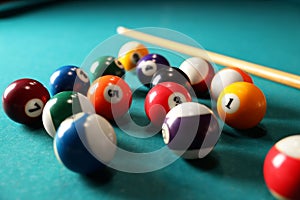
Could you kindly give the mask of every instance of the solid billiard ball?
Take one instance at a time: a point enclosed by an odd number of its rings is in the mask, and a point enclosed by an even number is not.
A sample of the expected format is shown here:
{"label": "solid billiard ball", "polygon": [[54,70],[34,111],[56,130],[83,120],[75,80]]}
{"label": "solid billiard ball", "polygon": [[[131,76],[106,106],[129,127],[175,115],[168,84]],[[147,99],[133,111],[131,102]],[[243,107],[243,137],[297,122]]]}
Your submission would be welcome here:
{"label": "solid billiard ball", "polygon": [[162,124],[168,111],[179,104],[192,101],[191,95],[190,94],[185,87],[176,83],[172,82],[164,82],[159,84],[154,87],[148,92],[146,96],[144,105],[146,114],[147,116],[154,125],[160,128]]}
{"label": "solid billiard ball", "polygon": [[73,115],[74,114],[81,112],[91,113],[95,113],[94,107],[93,106],[87,97],[80,93],[71,91],[65,91],[57,94],[52,97],[46,104],[43,111],[42,118],[43,124],[46,131],[51,137],[54,137],[59,126],[65,119]]}
{"label": "solid billiard ball", "polygon": [[148,87],[150,87],[150,84],[153,76],[155,72],[156,72],[163,68],[168,68],[170,64],[169,63],[167,59],[161,55],[157,54],[149,54],[140,59],[137,65],[136,70],[138,78],[142,84]]}
{"label": "solid billiard ball", "polygon": [[8,117],[14,121],[23,124],[31,126],[37,126],[42,125],[42,113],[44,106],[50,97],[48,90],[39,82],[35,80],[27,78],[23,78],[25,79],[20,79],[13,82],[6,88],[3,94],[2,98],[2,102],[3,108]]}
{"label": "solid billiard ball", "polygon": [[74,172],[82,174],[91,174],[104,168],[114,157],[116,150],[116,135],[114,129],[106,119],[96,114],[78,113],[63,121],[59,127],[55,136],[53,146],[56,157],[65,167]]}
{"label": "solid billiard ball", "polygon": [[278,199],[287,199],[300,200],[300,135],[294,135],[292,136],[286,137],[277,142],[270,150],[267,154],[265,158],[263,170],[265,182],[271,193]]}
{"label": "solid billiard ball", "polygon": [[189,90],[191,89],[191,86],[190,81],[188,77],[181,69],[174,67],[170,67],[168,68],[163,68],[157,71],[153,76],[151,82],[151,87],[153,87],[158,84],[164,82],[174,82],[184,86],[185,87]]}
{"label": "solid billiard ball", "polygon": [[178,155],[186,159],[193,159],[202,158],[209,154],[213,149],[219,138],[221,133],[221,130],[217,119],[213,112],[209,108],[202,104],[194,102],[185,102],[171,109],[167,114],[165,118],[164,122],[162,126],[162,134],[164,142],[174,152]]}
{"label": "solid billiard ball", "polygon": [[229,67],[225,68],[216,73],[211,82],[211,86],[210,90],[212,98],[217,101],[218,97],[224,88],[229,85],[236,82],[246,82],[253,83],[252,79],[249,74],[238,68],[232,67]]}
{"label": "solid billiard ball", "polygon": [[91,83],[97,79],[98,78],[105,75],[113,75],[118,76],[122,78],[125,74],[125,70],[123,66],[119,60],[112,56],[102,56],[100,57],[94,61],[89,70],[89,75]]}
{"label": "solid billiard ball", "polygon": [[263,118],[265,114],[267,105],[265,96],[261,90],[258,87],[251,83],[245,82],[235,82],[224,88],[219,97],[217,103],[217,110],[219,115],[224,122],[228,125],[234,128],[239,129],[247,129],[252,128],[258,124]]}
{"label": "solid billiard ball", "polygon": [[206,95],[210,86],[212,80],[215,74],[215,72],[213,66],[207,61],[201,58],[197,57],[192,57],[187,59],[181,64],[179,68],[188,76],[195,93],[198,97],[202,97]]}
{"label": "solid billiard ball", "polygon": [[85,95],[86,95],[87,92],[90,85],[90,81],[87,74],[81,69],[77,66],[67,65],[68,66],[63,66],[55,70],[51,76],[50,79],[49,89],[51,94],[54,95],[60,92],[65,91],[72,91],[79,92]]}
{"label": "solid billiard ball", "polygon": [[88,95],[87,95],[89,99],[92,103],[95,108],[96,113],[104,117],[109,120],[117,119],[124,115],[129,109],[131,104],[132,98],[132,93],[130,88],[128,84],[124,80],[117,76],[110,75],[106,75],[99,78],[94,81],[88,91]]}
{"label": "solid billiard ball", "polygon": [[148,54],[149,54],[149,52],[147,48],[142,44],[138,42],[134,41],[132,41],[125,43],[120,49],[118,55],[118,59],[122,64],[124,67],[126,71],[128,71],[136,67],[137,64],[140,59]]}

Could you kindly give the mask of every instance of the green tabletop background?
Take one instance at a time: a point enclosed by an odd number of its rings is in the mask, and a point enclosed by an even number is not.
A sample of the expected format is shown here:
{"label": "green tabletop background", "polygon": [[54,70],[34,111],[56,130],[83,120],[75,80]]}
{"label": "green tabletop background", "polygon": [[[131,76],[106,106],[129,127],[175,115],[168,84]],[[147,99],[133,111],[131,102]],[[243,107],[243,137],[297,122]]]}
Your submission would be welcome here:
{"label": "green tabletop background", "polygon": [[[8,12],[3,4],[0,11],[5,13],[0,19],[0,59],[1,79],[0,88],[1,94],[9,83],[17,79],[27,77],[37,79],[48,87],[49,77],[54,70],[60,66],[68,64],[81,65],[86,57],[97,45],[116,34],[116,28],[121,25],[132,28],[155,27],[167,28],[183,33],[198,42],[206,49],[300,75],[300,4],[296,1],[255,1],[129,1],[65,1]],[[262,170],[264,159],[269,149],[279,140],[287,136],[300,133],[300,91],[295,89],[253,76],[255,84],[262,89],[267,99],[268,104],[266,116],[258,127],[251,130],[242,132],[224,126],[223,132],[214,150],[204,159],[192,161],[179,159],[170,165],[154,172],[136,174],[110,169],[98,177],[86,177],[69,171],[57,161],[53,152],[52,140],[43,129],[32,129],[16,123],[7,118],[1,106],[0,119],[0,199],[155,199],[273,199],[264,182]],[[162,138],[158,135],[147,140],[127,139],[122,135],[122,131],[116,128],[120,143],[133,149],[154,149],[163,145]],[[135,99],[131,112],[143,112],[143,98]],[[129,74],[128,78],[134,78],[134,74]]]}

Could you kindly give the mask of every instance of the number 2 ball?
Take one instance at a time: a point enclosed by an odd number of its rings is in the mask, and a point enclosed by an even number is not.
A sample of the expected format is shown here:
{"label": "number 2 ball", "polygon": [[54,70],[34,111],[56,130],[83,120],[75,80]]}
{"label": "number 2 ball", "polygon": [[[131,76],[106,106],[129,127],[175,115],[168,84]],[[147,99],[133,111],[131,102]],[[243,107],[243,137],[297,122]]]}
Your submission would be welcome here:
{"label": "number 2 ball", "polygon": [[18,123],[19,123],[31,126],[38,126],[42,125],[42,113],[44,106],[50,97],[49,93],[45,87],[41,83],[37,81],[32,79],[24,78],[25,79],[20,79],[13,82],[6,88],[2,97],[2,104],[5,112],[9,118]]}
{"label": "number 2 ball", "polygon": [[300,198],[300,135],[294,135],[282,139],[275,144],[270,150],[265,158],[263,170],[265,182],[271,193],[278,199],[282,199],[299,200]]}
{"label": "number 2 ball", "polygon": [[99,78],[94,81],[88,91],[88,95],[87,95],[89,99],[92,103],[95,108],[96,113],[104,117],[109,120],[117,119],[125,114],[129,109],[131,104],[132,98],[132,93],[130,88],[128,84],[121,78],[117,76],[110,75],[106,75]]}

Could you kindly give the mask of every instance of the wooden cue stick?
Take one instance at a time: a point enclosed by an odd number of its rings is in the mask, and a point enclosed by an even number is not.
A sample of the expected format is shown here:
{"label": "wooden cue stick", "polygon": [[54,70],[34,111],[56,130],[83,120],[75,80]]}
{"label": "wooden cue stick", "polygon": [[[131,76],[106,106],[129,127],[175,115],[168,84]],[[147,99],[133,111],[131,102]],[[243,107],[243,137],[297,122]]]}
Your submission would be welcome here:
{"label": "wooden cue stick", "polygon": [[133,30],[121,26],[117,28],[117,33],[129,37],[152,44],[159,46],[182,53],[188,55],[195,57],[200,57],[206,60],[211,61],[215,63],[220,65],[225,66],[237,67],[249,73],[269,80],[289,86],[300,89],[300,76],[293,74],[274,69],[264,66],[238,59],[220,54],[198,48],[173,41]]}

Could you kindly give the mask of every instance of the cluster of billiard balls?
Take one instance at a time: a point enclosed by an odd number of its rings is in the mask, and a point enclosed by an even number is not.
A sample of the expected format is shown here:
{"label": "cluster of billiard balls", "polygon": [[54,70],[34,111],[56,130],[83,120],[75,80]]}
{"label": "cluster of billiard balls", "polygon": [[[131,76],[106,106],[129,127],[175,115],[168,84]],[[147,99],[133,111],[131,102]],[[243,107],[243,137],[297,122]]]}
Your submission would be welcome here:
{"label": "cluster of billiard balls", "polygon": [[[123,117],[129,110],[132,100],[132,92],[129,85],[123,80],[127,71],[136,70],[136,74],[142,85],[150,89],[145,98],[145,113],[154,126],[161,127],[163,140],[169,148],[179,155],[188,159],[203,158],[211,151],[219,139],[221,131],[217,115],[229,126],[238,129],[249,129],[260,123],[266,113],[266,99],[262,91],[254,85],[251,77],[240,69],[229,67],[215,73],[214,69],[208,61],[196,57],[188,58],[178,67],[171,67],[169,62],[164,56],[150,52],[144,45],[133,41],[125,44],[121,47],[117,58],[110,56],[102,56],[95,60],[87,73],[81,68],[69,65],[58,68],[50,77],[49,91],[38,81],[31,79],[20,79],[11,83],[4,92],[2,100],[4,110],[11,119],[19,123],[31,126],[43,125],[47,133],[54,138],[54,151],[57,159],[72,171],[83,174],[88,174],[103,168],[108,163],[112,161],[117,150],[117,141],[114,129],[110,122]],[[287,193],[279,194],[268,173],[270,167],[275,172],[277,168],[272,164],[270,156],[266,158],[265,171],[266,180],[272,191],[278,195],[287,196]],[[201,98],[208,95],[216,102],[217,114],[205,105],[193,101],[195,97]],[[288,157],[289,153],[284,154],[284,145],[276,145],[272,151],[272,156],[281,154]],[[292,165],[299,165],[299,151],[295,159],[295,154],[291,155],[294,160]],[[275,179],[280,182],[280,176]]]}

